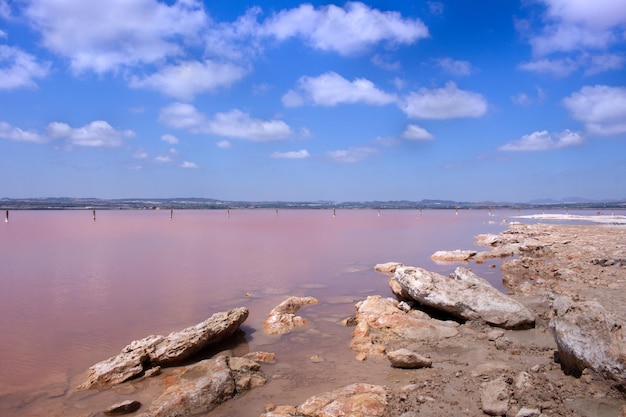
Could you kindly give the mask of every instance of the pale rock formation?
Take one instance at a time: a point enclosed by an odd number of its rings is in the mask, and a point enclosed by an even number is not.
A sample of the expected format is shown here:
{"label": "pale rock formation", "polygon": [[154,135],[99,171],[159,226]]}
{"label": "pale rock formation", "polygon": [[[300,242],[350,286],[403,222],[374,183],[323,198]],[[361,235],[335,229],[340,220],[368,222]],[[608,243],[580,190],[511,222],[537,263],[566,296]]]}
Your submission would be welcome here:
{"label": "pale rock formation", "polygon": [[177,332],[172,332],[168,336],[152,335],[140,340],[134,341],[123,349],[118,355],[91,366],[86,381],[77,388],[81,389],[101,388],[121,383],[129,379],[139,376],[154,367],[171,365],[186,359],[207,346],[217,343],[230,336],[238,330],[240,326],[248,317],[248,309],[241,307],[225,312],[216,313],[208,319],[196,325]]}
{"label": "pale rock formation", "polygon": [[458,323],[451,321],[443,321],[430,318],[427,314],[417,310],[411,310],[407,312],[400,308],[400,303],[396,300],[379,296],[371,296],[356,304],[356,313],[355,318],[357,323],[353,332],[350,346],[353,351],[358,352],[358,359],[364,359],[368,356],[384,357],[387,346],[393,346],[402,347],[409,343],[417,341],[421,342],[435,341],[456,336],[458,332]]}
{"label": "pale rock formation", "polygon": [[305,297],[291,296],[272,309],[264,321],[263,328],[266,334],[273,335],[279,335],[287,333],[297,327],[305,325],[307,321],[302,317],[295,314],[300,308],[304,306],[318,303],[318,300],[313,297]]}
{"label": "pale rock formation", "polygon": [[533,326],[535,320],[534,315],[520,303],[500,292],[483,279],[474,274],[468,269],[459,267],[448,277],[416,267],[404,267],[397,269],[394,277],[404,290],[416,301],[432,308],[446,312],[460,319],[471,320],[481,319],[490,324],[505,328],[521,328]]}
{"label": "pale rock formation", "polygon": [[195,364],[175,370],[173,374],[168,377],[168,386],[162,394],[153,401],[146,413],[142,413],[140,417],[174,417],[192,415],[208,412],[236,395],[265,384],[266,379],[259,371],[259,364],[248,359],[221,355],[214,358],[201,361]]}
{"label": "pale rock formation", "polygon": [[428,367],[432,366],[432,360],[408,349],[403,348],[387,353],[387,357],[391,363],[392,366],[396,368],[410,369],[414,369]]}
{"label": "pale rock formation", "polygon": [[405,265],[399,262],[386,262],[388,263],[377,264],[375,265],[374,270],[378,272],[385,273],[389,273],[393,274],[395,272],[396,268],[404,266]]}
{"label": "pale rock formation", "polygon": [[507,414],[511,394],[509,385],[505,376],[501,376],[494,380],[481,384],[481,408],[484,413],[493,416],[503,416]]}
{"label": "pale rock formation", "polygon": [[469,250],[458,250],[446,251],[437,251],[431,255],[431,260],[438,262],[465,262],[477,254],[477,251]]}
{"label": "pale rock formation", "polygon": [[559,296],[552,302],[553,316],[549,325],[558,347],[561,366],[567,372],[579,375],[585,368],[589,368],[607,377],[614,379],[626,386],[626,332],[624,328],[624,319],[611,312],[607,311],[598,301],[592,300],[577,302],[566,296]]}

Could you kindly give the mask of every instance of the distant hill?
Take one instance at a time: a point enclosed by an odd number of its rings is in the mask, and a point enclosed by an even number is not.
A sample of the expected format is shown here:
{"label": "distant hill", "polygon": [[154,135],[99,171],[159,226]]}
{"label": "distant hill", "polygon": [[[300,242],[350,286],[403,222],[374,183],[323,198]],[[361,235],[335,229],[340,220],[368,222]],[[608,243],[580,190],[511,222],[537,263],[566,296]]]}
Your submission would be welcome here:
{"label": "distant hill", "polygon": [[262,208],[321,209],[335,208],[354,209],[475,209],[500,208],[516,208],[525,209],[537,207],[543,208],[602,209],[612,208],[617,209],[626,209],[626,200],[595,201],[579,198],[571,198],[559,200],[549,199],[535,200],[527,203],[493,202],[488,201],[476,202],[425,199],[418,201],[401,200],[393,201],[336,202],[332,201],[298,201],[294,202],[284,201],[227,201],[208,198],[199,198],[195,197],[185,198],[131,199],[109,199],[60,197],[58,198],[34,198],[18,199],[4,198],[0,199],[0,209],[7,210],[25,209],[36,210],[119,209],[143,209],[147,210],[170,209],[230,209],[243,208],[247,209]]}

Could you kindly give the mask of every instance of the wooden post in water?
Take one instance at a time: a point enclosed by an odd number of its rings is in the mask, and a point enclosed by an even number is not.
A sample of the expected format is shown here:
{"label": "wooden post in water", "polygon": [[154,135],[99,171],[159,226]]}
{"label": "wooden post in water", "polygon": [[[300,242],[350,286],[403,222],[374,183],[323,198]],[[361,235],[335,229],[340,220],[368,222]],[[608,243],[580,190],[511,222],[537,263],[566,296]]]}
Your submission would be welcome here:
{"label": "wooden post in water", "polygon": [[8,223],[9,219],[9,210],[6,210],[5,213],[5,223]]}
{"label": "wooden post in water", "polygon": [[170,209],[170,217],[168,218],[173,219],[173,209]]}
{"label": "wooden post in water", "polygon": [[96,221],[96,210],[94,209],[93,208],[92,213],[93,221]]}
{"label": "wooden post in water", "polygon": [[336,217],[336,209],[333,208],[333,217]]}

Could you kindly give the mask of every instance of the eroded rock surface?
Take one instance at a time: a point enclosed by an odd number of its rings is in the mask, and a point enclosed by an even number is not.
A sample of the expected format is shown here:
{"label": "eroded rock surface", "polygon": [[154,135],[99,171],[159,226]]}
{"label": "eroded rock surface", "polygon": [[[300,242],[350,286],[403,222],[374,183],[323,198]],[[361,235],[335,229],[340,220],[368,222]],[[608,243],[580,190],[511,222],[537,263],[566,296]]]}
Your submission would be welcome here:
{"label": "eroded rock surface", "polygon": [[168,386],[163,393],[154,400],[143,417],[163,417],[190,416],[208,412],[236,395],[265,384],[266,379],[259,371],[259,364],[249,359],[220,355],[215,358],[204,360],[192,365],[178,369],[172,374],[168,376]]}
{"label": "eroded rock surface", "polygon": [[216,313],[205,321],[177,332],[172,332],[168,336],[152,335],[140,340],[134,341],[124,348],[120,354],[91,366],[86,380],[78,389],[104,388],[111,385],[118,384],[140,375],[154,367],[171,365],[184,360],[206,347],[219,342],[233,334],[248,317],[248,309],[241,307],[225,312]]}
{"label": "eroded rock surface", "polygon": [[522,304],[500,292],[485,280],[479,277],[466,268],[458,268],[448,277],[416,267],[402,267],[396,269],[394,278],[411,297],[420,303],[445,312],[464,320],[470,320],[481,319],[493,325],[505,328],[520,328],[533,326],[535,320],[534,315]]}
{"label": "eroded rock surface", "polygon": [[307,321],[302,317],[295,314],[300,308],[304,306],[318,303],[318,300],[313,297],[305,297],[291,296],[272,309],[264,321],[263,328],[264,332],[270,335],[279,335],[287,333],[297,327],[305,325]]}

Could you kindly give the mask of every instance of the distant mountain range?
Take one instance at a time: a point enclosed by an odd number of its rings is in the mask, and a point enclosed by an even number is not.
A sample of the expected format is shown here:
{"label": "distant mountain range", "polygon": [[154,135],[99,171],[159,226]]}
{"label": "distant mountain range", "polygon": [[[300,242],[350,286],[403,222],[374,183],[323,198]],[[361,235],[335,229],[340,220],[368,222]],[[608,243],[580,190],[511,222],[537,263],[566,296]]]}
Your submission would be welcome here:
{"label": "distant mountain range", "polygon": [[539,207],[545,209],[554,208],[591,209],[626,209],[626,200],[592,200],[581,198],[570,198],[558,200],[550,199],[535,200],[524,203],[496,202],[487,201],[477,202],[470,202],[447,200],[433,200],[425,199],[418,201],[401,200],[397,201],[373,201],[351,202],[321,201],[300,202],[278,201],[230,201],[205,198],[170,198],[148,199],[118,199],[74,198],[63,197],[59,198],[28,198],[22,199],[0,198],[0,209],[7,210],[23,209],[40,210],[81,209],[211,209],[264,208],[319,209],[335,208],[352,209],[456,209],[518,208],[523,209]]}

